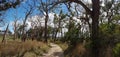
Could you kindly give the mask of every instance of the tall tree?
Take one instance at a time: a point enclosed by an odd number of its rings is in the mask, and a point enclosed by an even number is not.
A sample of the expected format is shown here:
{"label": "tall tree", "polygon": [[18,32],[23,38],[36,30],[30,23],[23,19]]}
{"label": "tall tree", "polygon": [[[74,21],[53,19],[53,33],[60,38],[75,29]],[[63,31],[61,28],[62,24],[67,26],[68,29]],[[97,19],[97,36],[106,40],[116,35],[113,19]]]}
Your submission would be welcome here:
{"label": "tall tree", "polygon": [[17,15],[18,14],[16,10],[14,14],[13,17],[14,15],[13,27],[14,32],[14,36],[13,40],[15,40],[17,37],[17,30],[19,26],[18,23],[18,19],[19,19]]}
{"label": "tall tree", "polygon": [[13,27],[14,26],[13,30],[14,28],[14,41],[17,37],[17,24],[18,20],[16,18],[14,21]]}
{"label": "tall tree", "polygon": [[51,5],[53,1],[54,0],[46,0],[42,1],[44,0],[39,0],[39,5],[40,3],[39,9],[41,13],[45,16],[45,22],[44,27],[45,25],[44,34],[44,38],[45,38],[44,42],[47,42],[48,36],[47,37],[48,32],[47,34],[48,30],[47,29],[48,27],[47,22],[48,24],[49,15],[48,15],[53,8],[52,9]]}
{"label": "tall tree", "polygon": [[29,7],[24,7],[26,11],[25,13],[25,17],[23,21],[23,25],[22,36],[21,40],[24,41],[26,40],[25,30],[26,22],[28,18],[28,16],[29,18],[32,13],[33,13],[35,6],[35,2],[36,1],[32,0],[32,2],[28,1],[27,6]]}
{"label": "tall tree", "polygon": [[79,4],[86,10],[87,14],[91,14],[90,15],[92,19],[92,27],[91,31],[92,30],[91,36],[92,44],[92,48],[91,46],[92,50],[92,57],[99,57],[100,55],[100,50],[101,46],[100,43],[99,39],[100,41],[99,34],[99,22],[100,8],[100,0],[91,0],[92,2],[92,10],[85,5],[81,0],[59,0],[61,1],[57,1],[53,6],[53,7],[60,3],[62,3],[71,2],[69,3],[73,2]]}
{"label": "tall tree", "polygon": [[40,3],[39,9],[41,13],[42,11],[42,13],[45,17],[45,22],[44,27],[45,25],[44,32],[44,38],[45,38],[44,42],[47,42],[47,25],[49,17],[48,15],[49,11],[49,6],[50,0],[46,1],[41,0],[39,1]]}

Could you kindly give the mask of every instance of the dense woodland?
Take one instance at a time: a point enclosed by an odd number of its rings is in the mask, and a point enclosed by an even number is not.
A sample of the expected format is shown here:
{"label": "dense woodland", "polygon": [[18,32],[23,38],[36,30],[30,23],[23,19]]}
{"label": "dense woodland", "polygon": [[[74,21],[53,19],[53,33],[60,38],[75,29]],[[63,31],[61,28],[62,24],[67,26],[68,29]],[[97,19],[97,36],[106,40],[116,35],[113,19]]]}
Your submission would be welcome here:
{"label": "dense woodland", "polygon": [[[60,42],[61,44],[65,44],[64,43],[68,45],[66,49],[64,51],[64,55],[67,57],[120,57],[120,13],[120,1],[118,0],[0,0],[0,27],[2,27],[6,25],[6,29],[0,31],[1,32],[3,32],[0,35],[4,37],[1,37],[1,42],[4,43],[7,41],[6,37],[7,35],[12,36],[9,38],[14,39],[11,41],[15,41],[18,39],[22,41],[20,42],[25,42],[29,40],[33,40],[32,41],[36,40],[40,42],[43,42],[47,44],[51,42],[55,43]],[[14,11],[13,18],[13,25],[12,23],[13,29],[13,33],[10,31],[9,26],[10,28],[10,24],[8,21],[6,24],[7,19],[4,18],[7,13],[6,12],[11,10],[12,11]],[[16,9],[20,7],[22,7],[24,10],[24,17],[19,17],[20,11]],[[31,27],[29,28],[27,28],[29,24],[29,22]],[[52,16],[50,15],[51,13],[52,15]]]}

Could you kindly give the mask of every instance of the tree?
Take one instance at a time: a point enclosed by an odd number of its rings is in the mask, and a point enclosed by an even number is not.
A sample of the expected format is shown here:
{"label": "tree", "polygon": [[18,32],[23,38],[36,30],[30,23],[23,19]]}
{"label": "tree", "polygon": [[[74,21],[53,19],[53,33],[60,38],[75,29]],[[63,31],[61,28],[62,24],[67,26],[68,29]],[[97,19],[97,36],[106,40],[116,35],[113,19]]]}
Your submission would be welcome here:
{"label": "tree", "polygon": [[[43,38],[43,34],[44,30],[43,25],[42,27],[43,16],[37,16],[39,15],[35,16],[29,19],[29,22],[31,22],[31,27],[32,25],[31,29],[28,29],[32,32],[29,34],[33,35],[37,35],[33,37],[32,35],[32,38],[37,38],[37,40],[41,40]],[[33,21],[33,19],[34,19],[34,20]]]}
{"label": "tree", "polygon": [[91,35],[92,45],[91,49],[92,47],[92,54],[93,52],[92,57],[99,57],[100,55],[100,51],[101,45],[99,39],[100,41],[99,34],[99,22],[100,8],[100,0],[91,0],[92,2],[92,10],[89,9],[82,1],[78,0],[60,0],[62,1],[57,1],[54,5],[53,3],[53,7],[60,3],[62,3],[71,2],[69,3],[73,2],[79,4],[86,10],[87,14],[91,14],[90,15],[92,19],[92,27],[91,25],[92,29],[90,30],[92,30]]}
{"label": "tree", "polygon": [[26,40],[25,30],[26,22],[29,16],[33,13],[35,6],[35,1],[31,0],[34,2],[32,3],[29,2],[27,5],[29,6],[27,7],[28,8],[24,7],[26,10],[25,15],[25,19],[23,21],[23,25],[22,36],[21,40],[24,41]]}
{"label": "tree", "polygon": [[8,24],[5,31],[3,35],[2,43],[6,41],[6,38],[5,40],[6,36],[7,32],[8,32],[9,24]]}
{"label": "tree", "polygon": [[82,37],[83,39],[82,34],[80,36],[81,31],[79,30],[81,30],[80,26],[81,27],[78,22],[76,25],[76,22],[72,19],[68,21],[70,22],[67,24],[68,30],[68,32],[66,32],[63,40],[64,41],[68,42],[69,46],[72,46],[69,48],[76,46],[76,44],[82,42]]}
{"label": "tree", "polygon": [[17,37],[17,29],[19,28],[18,19],[19,19],[17,15],[17,12],[15,12],[14,15],[14,20],[13,24],[14,36],[13,40],[15,40]]}
{"label": "tree", "polygon": [[[101,20],[100,25],[100,37],[105,40],[100,41],[104,44],[101,45],[104,46],[103,51],[105,49],[109,52],[109,56],[113,57],[114,55],[113,50],[107,50],[109,47],[109,49],[113,49],[117,43],[118,43],[120,38],[119,37],[119,28],[118,30],[119,26],[119,23],[118,25],[119,21],[119,15],[120,13],[118,12],[120,8],[119,5],[120,5],[120,1],[114,0],[110,0],[112,1],[105,0],[104,4],[105,5],[101,7],[102,9],[101,8],[100,22]],[[104,14],[105,13],[107,14]]]}
{"label": "tree", "polygon": [[[62,26],[63,22],[64,18],[65,19],[67,15],[62,13],[64,12],[61,10],[59,14],[60,15],[54,14],[54,21],[53,19],[54,27],[53,36],[55,37],[53,37],[55,41],[57,37],[58,32],[59,33],[61,34],[61,38],[62,37],[62,32],[63,24]],[[60,32],[61,32],[61,33],[60,33]]]}
{"label": "tree", "polygon": [[100,8],[100,0],[92,0],[93,5],[92,6],[92,11],[91,15],[92,21],[92,32],[91,37],[93,42],[92,43],[93,46],[92,47],[93,57],[96,57],[100,56],[100,50],[101,46],[100,41],[101,39],[99,37],[99,22]]}
{"label": "tree", "polygon": [[24,0],[19,0],[13,1],[15,2],[5,0],[1,0],[0,3],[1,4],[0,7],[0,11],[3,11],[13,7],[14,8],[22,2]]}
{"label": "tree", "polygon": [[23,25],[20,23],[18,23],[17,28],[18,26],[17,31],[18,38],[21,38],[22,36]]}
{"label": "tree", "polygon": [[17,5],[22,4],[20,3],[24,0],[15,0],[13,3],[13,1],[1,0],[0,1],[0,24],[3,24],[3,18],[1,18],[2,14],[2,11],[5,11],[9,9],[10,8],[16,8]]}
{"label": "tree", "polygon": [[19,20],[15,19],[14,22],[13,27],[14,25],[14,41],[17,37],[17,21]]}
{"label": "tree", "polygon": [[46,1],[40,0],[39,3],[40,4],[39,7],[40,12],[45,16],[45,22],[44,27],[45,25],[44,34],[44,38],[45,38],[44,42],[47,42],[48,36],[47,37],[48,32],[47,34],[48,30],[47,29],[48,27],[47,22],[48,24],[49,15],[48,15],[53,8],[51,7],[51,3],[54,1],[50,0],[44,0]]}

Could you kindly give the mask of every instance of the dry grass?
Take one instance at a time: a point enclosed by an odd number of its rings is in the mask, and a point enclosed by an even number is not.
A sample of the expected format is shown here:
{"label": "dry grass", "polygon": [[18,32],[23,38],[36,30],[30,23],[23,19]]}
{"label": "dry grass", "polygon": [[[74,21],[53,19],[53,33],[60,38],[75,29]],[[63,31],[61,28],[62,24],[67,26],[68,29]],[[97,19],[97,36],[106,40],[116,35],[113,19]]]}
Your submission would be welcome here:
{"label": "dry grass", "polygon": [[87,57],[85,56],[86,52],[86,49],[84,45],[80,43],[79,43],[74,46],[69,47],[65,50],[64,55],[65,53],[65,57]]}
{"label": "dry grass", "polygon": [[68,44],[67,43],[63,43],[60,41],[56,41],[55,43],[59,45],[62,49],[64,51],[68,48]]}
{"label": "dry grass", "polygon": [[[35,54],[34,55],[38,56],[36,55],[41,55],[42,53],[47,52],[47,51],[49,48],[50,47],[46,44],[42,42],[35,41],[31,41],[29,40],[25,42],[11,41],[6,42],[8,43],[0,43],[0,57],[1,57],[5,56],[3,57],[7,56],[11,57],[9,56],[13,56],[17,57],[15,56],[20,57],[30,57],[30,54],[32,55]],[[29,56],[26,55],[29,54]],[[30,53],[33,53],[34,54],[32,54]]]}
{"label": "dry grass", "polygon": [[[90,48],[86,48],[83,44],[79,43],[77,44],[75,45],[77,46],[68,47],[65,51],[65,57],[90,57],[92,54]],[[98,56],[103,57],[114,57],[113,54],[113,49],[112,51],[113,48],[109,46],[108,47],[102,48],[101,47],[100,55]],[[118,55],[118,57],[119,57],[119,56]]]}
{"label": "dry grass", "polygon": [[84,46],[81,44],[77,44],[77,45],[72,52],[72,54],[75,54],[72,56],[74,57],[74,55],[76,56],[80,56],[81,57],[85,54],[86,50]]}

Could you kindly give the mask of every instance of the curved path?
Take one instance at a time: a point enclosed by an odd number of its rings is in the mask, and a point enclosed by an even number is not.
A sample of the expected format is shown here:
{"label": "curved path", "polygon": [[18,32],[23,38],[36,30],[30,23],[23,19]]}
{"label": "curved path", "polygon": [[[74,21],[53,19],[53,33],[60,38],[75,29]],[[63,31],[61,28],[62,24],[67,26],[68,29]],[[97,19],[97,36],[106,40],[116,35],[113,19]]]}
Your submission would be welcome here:
{"label": "curved path", "polygon": [[62,49],[56,44],[52,43],[50,43],[51,48],[50,49],[48,52],[49,53],[43,54],[43,56],[41,57],[64,57]]}

